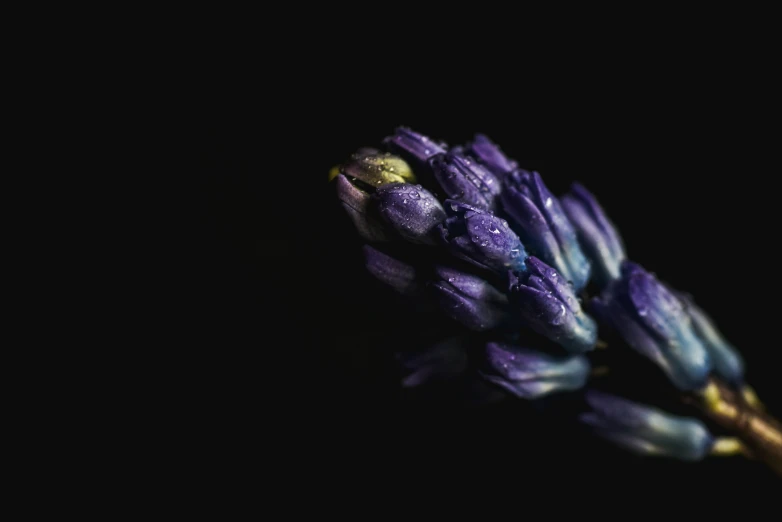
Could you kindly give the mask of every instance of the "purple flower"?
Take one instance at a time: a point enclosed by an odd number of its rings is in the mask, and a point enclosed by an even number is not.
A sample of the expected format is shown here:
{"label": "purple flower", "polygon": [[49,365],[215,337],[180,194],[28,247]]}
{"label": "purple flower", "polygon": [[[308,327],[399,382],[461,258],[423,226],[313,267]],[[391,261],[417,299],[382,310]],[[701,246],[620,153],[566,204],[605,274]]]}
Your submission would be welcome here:
{"label": "purple flower", "polygon": [[417,169],[423,166],[427,166],[429,159],[437,155],[445,153],[448,146],[444,143],[437,143],[425,136],[405,127],[398,127],[394,135],[387,137],[383,140],[383,144],[393,152],[401,156],[412,164]]}
{"label": "purple flower", "polygon": [[510,289],[512,301],[516,306],[515,312],[519,314],[525,323],[536,332],[559,344],[571,353],[582,353],[593,349],[597,340],[597,326],[592,318],[585,314],[571,286],[558,272],[535,257],[531,256],[526,259],[527,272],[510,278]]}
{"label": "purple flower", "polygon": [[421,290],[422,285],[418,278],[416,270],[413,266],[398,260],[366,244],[363,248],[366,268],[374,277],[403,295],[415,295]]}
{"label": "purple flower", "polygon": [[556,357],[536,351],[511,345],[491,342],[486,347],[486,358],[491,371],[482,373],[487,380],[503,388],[518,397],[526,399],[536,399],[552,393],[575,390],[584,386],[590,373],[590,365],[586,357],[578,355],[563,357]]}
{"label": "purple flower", "polygon": [[713,363],[715,373],[729,382],[740,387],[744,380],[744,362],[739,352],[725,339],[712,320],[695,302],[691,296],[679,293],[679,297],[682,301],[692,321],[693,329],[709,353]]}
{"label": "purple flower", "polygon": [[504,321],[507,317],[507,297],[493,286],[479,277],[448,267],[438,266],[435,270],[439,280],[431,284],[434,294],[441,308],[448,316],[472,330],[477,331],[482,331],[494,328]]}
{"label": "purple flower", "polygon": [[446,219],[446,214],[440,202],[428,191],[420,185],[412,185],[404,183],[393,183],[380,186],[372,196],[376,203],[379,213],[391,227],[401,236],[409,242],[433,245],[441,244],[438,225]]}
{"label": "purple flower", "polygon": [[572,187],[570,192],[561,199],[562,206],[577,234],[580,245],[591,262],[594,279],[601,288],[620,277],[620,266],[626,257],[623,243],[613,223],[609,220],[593,195],[579,184],[575,183]]}
{"label": "purple flower", "polygon": [[568,280],[573,282],[576,291],[580,291],[587,283],[590,275],[590,264],[581,249],[574,229],[564,212],[559,202],[545,186],[539,174],[522,170],[516,170],[503,179],[503,190],[500,196],[503,208],[520,237],[531,253],[553,267]]}
{"label": "purple flower", "polygon": [[431,159],[430,163],[436,179],[445,194],[451,199],[486,210],[495,211],[497,198],[502,188],[499,179],[485,167],[469,157],[463,154],[461,148],[454,148],[446,154],[437,156]]}
{"label": "purple flower", "polygon": [[526,252],[518,237],[508,226],[507,222],[491,213],[466,204],[451,200],[446,200],[445,205],[446,212],[451,216],[440,227],[442,237],[454,255],[477,266],[504,273],[508,270],[524,271]]}
{"label": "purple flower", "polygon": [[656,363],[668,376],[675,386],[682,390],[693,390],[705,386],[712,367],[712,361],[706,348],[693,330],[691,319],[680,299],[676,296],[652,275],[636,264],[626,261],[621,265],[621,277],[603,291],[600,296],[592,300],[591,307],[597,317],[615,328],[629,346]]}
{"label": "purple flower", "polygon": [[502,176],[509,173],[517,168],[518,163],[506,157],[499,147],[495,144],[486,136],[482,134],[476,134],[473,141],[466,146],[468,153],[486,167],[493,173],[498,176]]}
{"label": "purple flower", "polygon": [[709,454],[714,444],[714,438],[698,419],[674,416],[657,409],[607,394],[590,390],[586,395],[587,401],[594,411],[581,415],[581,421],[592,427],[598,435],[624,448],[639,454],[663,456],[689,461],[701,460]]}

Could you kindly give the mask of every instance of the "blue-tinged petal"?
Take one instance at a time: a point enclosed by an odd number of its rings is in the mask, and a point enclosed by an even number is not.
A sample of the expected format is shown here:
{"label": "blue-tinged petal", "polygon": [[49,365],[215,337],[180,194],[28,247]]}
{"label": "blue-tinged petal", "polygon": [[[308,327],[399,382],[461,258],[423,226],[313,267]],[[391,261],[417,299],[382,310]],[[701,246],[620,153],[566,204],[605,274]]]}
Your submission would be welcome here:
{"label": "blue-tinged petal", "polygon": [[586,399],[593,411],[581,416],[581,421],[593,427],[597,434],[621,446],[641,454],[665,456],[690,461],[700,460],[709,454],[714,443],[714,438],[699,420],[692,418],[675,416],[652,407],[640,404],[608,394],[591,390],[586,393]]}
{"label": "blue-tinged petal", "polygon": [[576,390],[584,386],[589,375],[590,367],[588,360],[582,356],[557,357],[533,350],[503,343],[489,343],[486,347],[487,362],[491,371],[482,373],[487,380],[505,389],[518,397],[528,399],[536,399],[552,393]]}
{"label": "blue-tinged petal", "polygon": [[562,207],[574,228],[583,251],[592,265],[593,278],[601,289],[612,281],[620,277],[620,266],[626,257],[623,243],[613,223],[609,220],[593,195],[581,185],[576,183],[572,187],[570,193],[561,198]]}

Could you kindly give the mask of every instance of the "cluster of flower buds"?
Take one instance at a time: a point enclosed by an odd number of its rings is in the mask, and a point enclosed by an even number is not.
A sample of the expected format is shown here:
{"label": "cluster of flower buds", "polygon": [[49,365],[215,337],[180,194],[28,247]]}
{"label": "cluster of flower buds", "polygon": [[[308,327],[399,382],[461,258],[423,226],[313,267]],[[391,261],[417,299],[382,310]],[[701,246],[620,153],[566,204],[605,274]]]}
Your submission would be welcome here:
{"label": "cluster of flower buds", "polygon": [[[480,134],[463,146],[452,147],[403,127],[382,141],[385,150],[361,149],[335,174],[337,196],[366,245],[364,251],[367,272],[386,285],[411,299],[425,300],[468,332],[483,332],[476,342],[479,364],[473,374],[511,395],[525,399],[578,390],[586,386],[592,368],[586,355],[598,345],[598,325],[612,330],[633,350],[655,363],[675,387],[685,392],[703,391],[714,374],[735,386],[743,385],[743,361],[734,348],[724,339],[708,316],[687,295],[672,289],[638,265],[627,260],[622,238],[596,199],[584,186],[576,184],[560,199],[547,188],[540,173],[520,169],[518,162],[507,157],[488,137]],[[580,418],[598,434],[633,451],[698,461],[710,452],[715,440],[698,420],[681,418],[591,389],[586,396],[591,411]],[[410,372],[403,384],[412,388],[436,378],[457,378],[469,372],[468,342],[448,331],[444,341],[417,355],[404,357],[403,364]],[[405,258],[403,254],[388,255],[385,244],[403,243],[428,254]]]}

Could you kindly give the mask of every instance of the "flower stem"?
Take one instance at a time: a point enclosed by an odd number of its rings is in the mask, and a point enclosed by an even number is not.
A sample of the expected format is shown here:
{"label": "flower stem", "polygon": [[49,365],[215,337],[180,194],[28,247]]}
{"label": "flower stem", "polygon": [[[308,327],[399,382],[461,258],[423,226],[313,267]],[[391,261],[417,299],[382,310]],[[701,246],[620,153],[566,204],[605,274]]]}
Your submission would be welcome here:
{"label": "flower stem", "polygon": [[746,400],[743,393],[738,393],[721,381],[716,379],[711,379],[707,387],[700,392],[695,403],[706,416],[730,432],[743,442],[747,449],[753,456],[767,465],[782,477],[782,423],[765,412],[757,409]]}

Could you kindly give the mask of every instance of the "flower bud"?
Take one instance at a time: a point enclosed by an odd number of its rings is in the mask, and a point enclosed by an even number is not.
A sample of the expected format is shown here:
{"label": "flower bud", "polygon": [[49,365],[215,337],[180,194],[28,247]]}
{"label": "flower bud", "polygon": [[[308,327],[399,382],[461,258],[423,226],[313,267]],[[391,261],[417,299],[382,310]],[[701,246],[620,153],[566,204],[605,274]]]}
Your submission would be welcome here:
{"label": "flower bud", "polygon": [[452,200],[446,200],[445,205],[446,212],[451,216],[440,227],[442,237],[454,255],[477,266],[503,273],[508,270],[524,271],[526,252],[518,237],[508,226],[506,221],[484,210]]}
{"label": "flower bud", "polygon": [[380,214],[391,227],[395,230],[405,239],[409,242],[433,245],[441,245],[438,225],[446,219],[446,214],[440,202],[428,191],[420,185],[412,185],[404,183],[393,183],[380,186],[372,196],[375,201]]}
{"label": "flower bud", "polygon": [[438,266],[435,270],[439,280],[431,284],[434,294],[444,313],[473,331],[484,331],[494,328],[503,322],[507,317],[507,297],[493,286],[479,277],[449,267]]}
{"label": "flower bud", "polygon": [[371,209],[370,203],[371,199],[368,193],[355,186],[349,181],[345,175],[339,174],[336,179],[337,195],[342,206],[345,210],[362,238],[366,240],[375,242],[386,241],[390,239],[388,234],[385,230],[383,225],[374,215]]}
{"label": "flower bud", "polygon": [[590,275],[590,263],[582,251],[573,227],[564,212],[559,202],[545,186],[538,172],[531,173],[523,170],[516,170],[504,178],[501,199],[503,209],[507,213],[514,228],[531,253],[554,268],[568,280],[573,282],[576,291],[580,291],[587,283]]}
{"label": "flower bud", "polygon": [[493,211],[496,207],[496,200],[501,191],[501,182],[488,169],[474,160],[463,154],[461,148],[456,148],[443,155],[439,155],[431,159],[430,163],[436,179],[445,194],[451,199],[485,210]]}
{"label": "flower bud", "polygon": [[354,181],[362,182],[369,190],[389,183],[415,183],[416,179],[409,165],[401,158],[388,153],[369,153],[365,151],[354,154],[351,161],[341,167],[341,172]]}
{"label": "flower bud", "polygon": [[693,329],[691,320],[681,300],[652,275],[636,264],[626,261],[621,265],[621,277],[604,290],[602,294],[591,301],[590,308],[600,320],[614,327],[629,346],[654,362],[662,369],[677,388],[686,391],[702,388],[706,383],[712,367],[712,361],[706,348]]}
{"label": "flower bud", "polygon": [[744,361],[740,354],[722,335],[712,320],[694,301],[691,296],[679,293],[679,297],[682,301],[692,321],[693,328],[696,334],[708,351],[713,363],[715,373],[730,383],[739,387],[744,383]]}
{"label": "flower bud", "polygon": [[581,185],[576,183],[572,186],[571,191],[561,199],[562,206],[577,234],[580,245],[591,263],[593,278],[601,289],[612,281],[620,277],[620,264],[625,260],[626,256],[622,241],[614,225],[608,218],[594,196]]}
{"label": "flower bud", "polygon": [[422,286],[418,278],[416,270],[413,266],[391,257],[368,245],[363,246],[365,261],[365,265],[369,273],[377,279],[403,295],[415,295],[421,290]]}
{"label": "flower bud", "polygon": [[519,314],[524,323],[536,332],[557,343],[571,353],[580,353],[592,350],[597,342],[597,326],[594,320],[584,312],[570,284],[554,269],[533,256],[526,259],[527,272],[516,276],[512,274],[510,278],[510,290],[512,302],[515,306],[513,313]]}
{"label": "flower bud", "polygon": [[503,176],[515,170],[518,166],[517,162],[506,157],[499,147],[495,144],[486,136],[482,134],[476,134],[473,141],[466,146],[467,152],[497,176]]}
{"label": "flower bud", "polygon": [[383,144],[393,152],[398,154],[418,168],[427,166],[429,159],[439,154],[445,153],[447,148],[444,143],[436,143],[428,137],[404,127],[398,127],[394,135],[387,137],[383,140]]}
{"label": "flower bud", "polygon": [[709,455],[715,440],[703,424],[697,419],[672,415],[657,409],[607,394],[591,390],[586,395],[586,399],[593,411],[582,415],[580,420],[593,428],[596,434],[624,448],[639,454],[669,457],[687,461],[698,461]]}
{"label": "flower bud", "polygon": [[486,347],[486,358],[491,371],[482,373],[487,380],[505,389],[516,396],[525,399],[536,399],[553,393],[576,390],[584,386],[590,374],[590,364],[586,357],[579,355],[557,357],[529,349],[502,343],[489,343]]}

